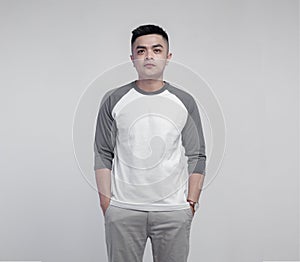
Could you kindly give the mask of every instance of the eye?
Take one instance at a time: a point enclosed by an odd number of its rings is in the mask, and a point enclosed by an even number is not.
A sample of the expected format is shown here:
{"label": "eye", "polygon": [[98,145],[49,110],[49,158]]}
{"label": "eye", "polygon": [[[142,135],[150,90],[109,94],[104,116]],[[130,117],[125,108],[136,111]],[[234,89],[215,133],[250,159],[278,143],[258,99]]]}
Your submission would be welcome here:
{"label": "eye", "polygon": [[162,51],[159,49],[154,49],[154,53],[160,53]]}
{"label": "eye", "polygon": [[143,54],[145,52],[143,51],[145,50],[141,49],[137,51],[137,54]]}

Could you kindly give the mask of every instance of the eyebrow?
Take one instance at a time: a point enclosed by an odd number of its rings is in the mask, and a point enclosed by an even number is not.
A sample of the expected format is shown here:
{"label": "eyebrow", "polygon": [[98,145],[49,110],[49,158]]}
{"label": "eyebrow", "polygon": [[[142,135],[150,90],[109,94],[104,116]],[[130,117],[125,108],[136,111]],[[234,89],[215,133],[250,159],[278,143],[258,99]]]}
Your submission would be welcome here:
{"label": "eyebrow", "polygon": [[[161,47],[162,48],[164,47],[160,44],[155,44],[157,45],[153,45],[152,48]],[[146,46],[142,46],[140,45],[135,48],[137,49],[146,49]]]}

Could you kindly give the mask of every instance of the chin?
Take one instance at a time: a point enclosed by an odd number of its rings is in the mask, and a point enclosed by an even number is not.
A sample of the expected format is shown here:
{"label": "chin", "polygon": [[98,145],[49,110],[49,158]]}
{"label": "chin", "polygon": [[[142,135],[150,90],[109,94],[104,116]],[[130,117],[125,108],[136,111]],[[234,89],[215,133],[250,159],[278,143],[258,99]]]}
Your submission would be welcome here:
{"label": "chin", "polygon": [[149,74],[149,73],[147,74],[143,72],[142,74],[138,74],[140,75],[140,79],[152,79],[161,80],[162,78],[163,73],[162,75],[162,73],[158,74],[157,73]]}

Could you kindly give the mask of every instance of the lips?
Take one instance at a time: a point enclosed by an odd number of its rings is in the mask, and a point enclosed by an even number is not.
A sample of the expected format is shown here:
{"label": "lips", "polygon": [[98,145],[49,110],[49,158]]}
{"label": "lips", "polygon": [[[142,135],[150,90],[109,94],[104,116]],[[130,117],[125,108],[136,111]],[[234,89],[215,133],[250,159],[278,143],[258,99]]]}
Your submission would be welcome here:
{"label": "lips", "polygon": [[145,65],[144,66],[144,67],[149,68],[155,67],[155,65],[151,64],[147,64]]}

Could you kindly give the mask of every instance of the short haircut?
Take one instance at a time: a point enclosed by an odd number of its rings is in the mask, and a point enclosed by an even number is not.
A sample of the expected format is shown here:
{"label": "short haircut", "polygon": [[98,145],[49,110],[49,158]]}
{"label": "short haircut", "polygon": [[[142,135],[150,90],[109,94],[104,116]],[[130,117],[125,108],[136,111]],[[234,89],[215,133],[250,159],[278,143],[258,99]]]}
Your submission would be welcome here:
{"label": "short haircut", "polygon": [[147,25],[142,25],[138,27],[132,31],[131,45],[133,45],[133,44],[138,37],[145,35],[152,34],[156,34],[160,35],[166,40],[168,48],[169,48],[169,41],[167,33],[160,27],[156,25],[149,24]]}

